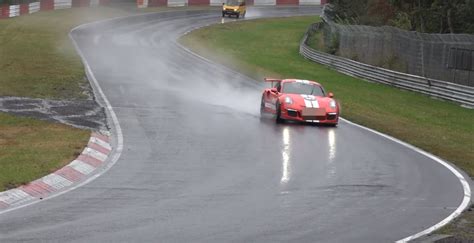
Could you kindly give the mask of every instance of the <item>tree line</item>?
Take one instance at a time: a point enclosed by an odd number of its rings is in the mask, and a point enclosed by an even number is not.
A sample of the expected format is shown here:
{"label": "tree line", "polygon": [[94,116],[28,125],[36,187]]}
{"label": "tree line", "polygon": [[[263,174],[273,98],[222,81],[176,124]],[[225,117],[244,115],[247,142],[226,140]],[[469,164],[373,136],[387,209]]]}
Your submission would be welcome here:
{"label": "tree line", "polygon": [[332,7],[331,11],[336,21],[346,24],[356,24],[377,26],[388,25],[408,30],[429,33],[469,33],[474,34],[474,0],[330,0]]}

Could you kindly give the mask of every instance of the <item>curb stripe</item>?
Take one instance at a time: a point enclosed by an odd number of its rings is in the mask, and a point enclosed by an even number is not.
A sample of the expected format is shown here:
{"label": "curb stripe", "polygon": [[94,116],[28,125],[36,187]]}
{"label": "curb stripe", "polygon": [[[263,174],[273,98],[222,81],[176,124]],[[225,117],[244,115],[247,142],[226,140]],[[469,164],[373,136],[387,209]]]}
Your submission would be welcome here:
{"label": "curb stripe", "polygon": [[92,166],[88,164],[78,160],[76,160],[69,164],[70,167],[79,172],[82,174],[87,175],[91,173],[95,170],[95,167]]}
{"label": "curb stripe", "polygon": [[52,187],[57,190],[59,190],[65,187],[69,186],[73,184],[74,183],[70,181],[61,176],[55,174],[51,174],[47,176],[46,176],[41,179],[44,183]]}
{"label": "curb stripe", "polygon": [[96,133],[92,133],[92,137],[99,139],[107,143],[110,143],[109,138],[110,137],[100,134]]}
{"label": "curb stripe", "polygon": [[9,207],[9,204],[6,203],[2,201],[0,201],[0,208],[5,208]]}
{"label": "curb stripe", "polygon": [[78,160],[88,164],[94,167],[96,167],[100,166],[103,162],[103,161],[97,159],[89,155],[85,154],[81,154],[76,160]]}
{"label": "curb stripe", "polygon": [[33,199],[35,198],[31,196],[25,192],[20,189],[15,188],[17,189],[12,189],[8,191],[6,191],[0,194],[0,201],[2,201],[8,204],[13,205],[11,204],[22,203]]}
{"label": "curb stripe", "polygon": [[69,166],[66,166],[55,172],[55,174],[59,175],[69,180],[74,182],[79,181],[83,176],[84,178],[84,174],[83,174],[78,171],[74,169]]}
{"label": "curb stripe", "polygon": [[96,159],[101,161],[105,161],[107,157],[108,156],[100,152],[90,148],[86,148],[82,153],[90,156]]}
{"label": "curb stripe", "polygon": [[24,186],[21,186],[20,189],[32,196],[35,197],[39,198],[42,197],[42,196],[55,191],[55,189],[47,184],[40,180],[36,181],[35,181]]}
{"label": "curb stripe", "polygon": [[110,152],[111,151],[95,143],[91,143],[91,141],[88,145],[88,148],[93,149],[105,155],[109,154]]}
{"label": "curb stripe", "polygon": [[109,143],[101,139],[95,137],[91,137],[89,141],[89,143],[93,143],[97,144],[102,147],[103,147],[108,150],[111,151],[112,149]]}

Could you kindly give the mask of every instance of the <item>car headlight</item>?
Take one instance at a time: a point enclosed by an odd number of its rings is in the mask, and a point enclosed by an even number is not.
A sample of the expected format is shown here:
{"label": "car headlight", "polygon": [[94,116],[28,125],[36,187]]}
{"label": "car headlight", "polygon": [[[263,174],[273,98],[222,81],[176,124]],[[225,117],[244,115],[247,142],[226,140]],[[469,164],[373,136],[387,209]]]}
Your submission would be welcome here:
{"label": "car headlight", "polygon": [[331,108],[336,108],[336,101],[335,100],[331,100],[329,104]]}
{"label": "car headlight", "polygon": [[288,104],[292,104],[293,102],[291,98],[292,97],[286,96],[285,99],[285,103]]}

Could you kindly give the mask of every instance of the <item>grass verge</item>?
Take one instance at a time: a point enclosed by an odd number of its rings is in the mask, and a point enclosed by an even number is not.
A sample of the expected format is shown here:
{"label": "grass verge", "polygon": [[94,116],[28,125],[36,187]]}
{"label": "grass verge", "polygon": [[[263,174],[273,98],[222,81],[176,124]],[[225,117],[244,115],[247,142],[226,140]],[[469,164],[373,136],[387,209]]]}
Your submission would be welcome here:
{"label": "grass verge", "polygon": [[112,17],[127,14],[121,10],[103,7],[96,8],[83,8],[41,12],[16,18],[12,18],[0,21],[0,96],[16,96],[40,98],[65,99],[78,99],[87,98],[83,88],[88,82],[84,77],[84,70],[80,59],[76,53],[74,47],[68,37],[69,30],[80,24],[108,17]]}
{"label": "grass verge", "polygon": [[[41,98],[66,99],[80,99],[87,98],[83,88],[89,83],[84,77],[84,71],[83,66],[68,36],[69,31],[74,27],[84,23],[103,19],[140,13],[165,11],[170,9],[177,10],[186,8],[168,8],[164,7],[143,9],[138,10],[134,7],[120,6],[122,7],[102,7],[76,8],[37,13],[0,21],[0,96],[15,96]],[[193,10],[206,9],[214,9],[210,7],[194,7],[189,9]]]}
{"label": "grass verge", "polygon": [[72,128],[65,125],[51,123],[28,118],[22,118],[10,115],[4,113],[0,113],[0,191],[2,191],[16,187],[46,175],[60,168],[68,163],[78,156],[87,143],[90,135],[90,131]]}
{"label": "grass verge", "polygon": [[[196,30],[181,38],[180,42],[199,54],[239,70],[259,80],[264,76],[287,77],[315,80],[323,84],[327,90],[334,92],[336,97],[342,105],[342,116],[354,122],[372,128],[400,139],[432,153],[455,164],[472,176],[474,175],[474,110],[470,110],[450,102],[436,100],[424,95],[362,80],[341,74],[324,66],[307,60],[299,55],[299,43],[307,27],[312,23],[318,21],[318,17],[293,17],[228,23],[223,25],[215,25]],[[467,212],[458,222],[463,219],[463,225],[473,225],[474,219],[472,212]],[[459,235],[459,230],[455,223],[445,229],[447,233]],[[474,228],[470,227],[470,233],[474,236]],[[318,45],[318,40],[314,39],[313,44]]]}

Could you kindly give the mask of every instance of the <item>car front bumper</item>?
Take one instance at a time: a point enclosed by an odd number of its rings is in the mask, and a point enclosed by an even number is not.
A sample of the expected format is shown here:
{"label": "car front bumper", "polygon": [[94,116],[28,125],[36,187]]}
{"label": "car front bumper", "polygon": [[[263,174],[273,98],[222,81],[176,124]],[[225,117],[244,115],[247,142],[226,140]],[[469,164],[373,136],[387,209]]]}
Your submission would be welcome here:
{"label": "car front bumper", "polygon": [[238,11],[230,10],[223,10],[222,13],[226,15],[236,15],[240,13]]}
{"label": "car front bumper", "polygon": [[283,108],[281,111],[280,117],[285,120],[290,120],[302,122],[316,123],[329,124],[336,124],[338,123],[339,115],[337,112],[328,112],[325,114],[327,115],[310,118],[305,118],[301,116],[302,111],[300,110]]}

